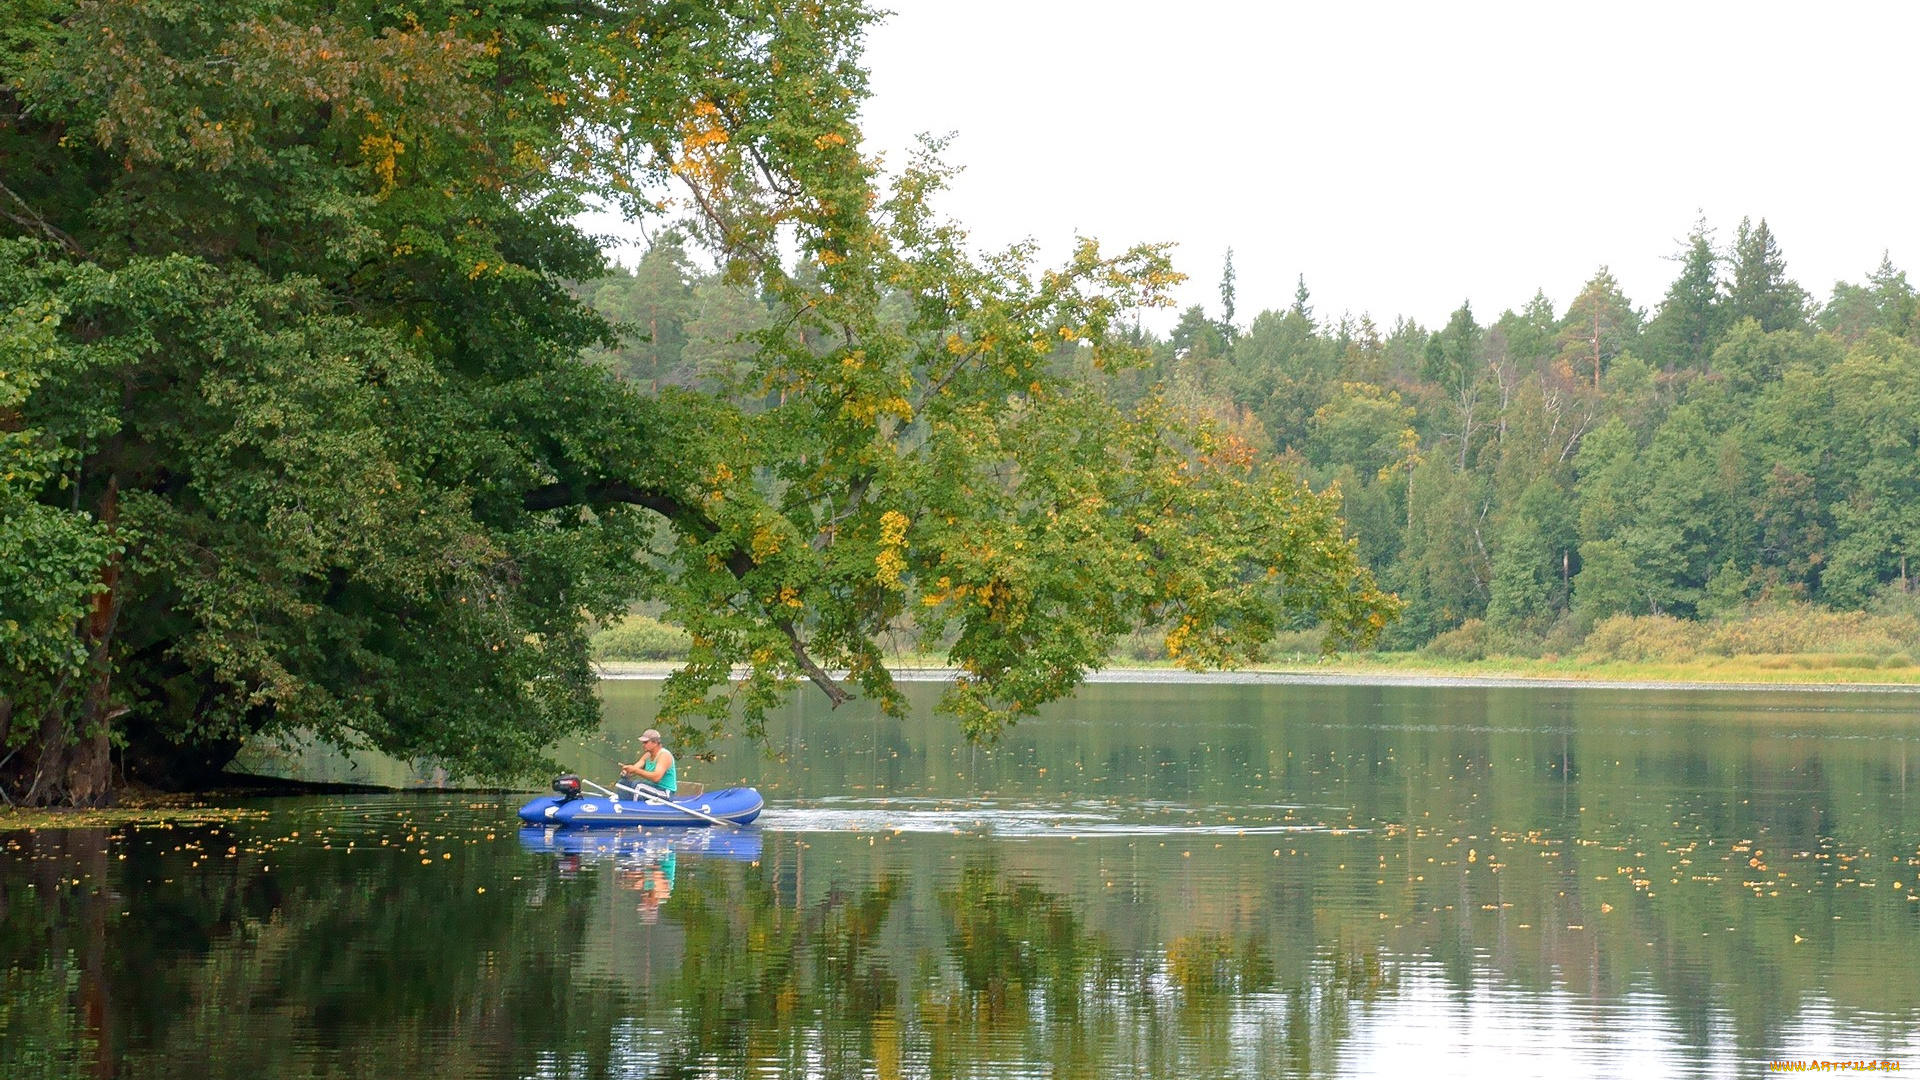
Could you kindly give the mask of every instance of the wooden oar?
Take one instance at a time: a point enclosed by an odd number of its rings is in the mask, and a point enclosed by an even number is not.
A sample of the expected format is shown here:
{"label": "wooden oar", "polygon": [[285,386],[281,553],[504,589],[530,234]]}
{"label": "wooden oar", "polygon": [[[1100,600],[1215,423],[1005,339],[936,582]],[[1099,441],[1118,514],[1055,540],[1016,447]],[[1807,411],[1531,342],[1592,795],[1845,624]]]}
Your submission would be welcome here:
{"label": "wooden oar", "polygon": [[663,804],[715,825],[722,825],[732,828],[738,828],[738,824],[677,802],[665,791],[636,783],[631,785],[623,784],[614,785],[619,790],[632,792],[651,804]]}

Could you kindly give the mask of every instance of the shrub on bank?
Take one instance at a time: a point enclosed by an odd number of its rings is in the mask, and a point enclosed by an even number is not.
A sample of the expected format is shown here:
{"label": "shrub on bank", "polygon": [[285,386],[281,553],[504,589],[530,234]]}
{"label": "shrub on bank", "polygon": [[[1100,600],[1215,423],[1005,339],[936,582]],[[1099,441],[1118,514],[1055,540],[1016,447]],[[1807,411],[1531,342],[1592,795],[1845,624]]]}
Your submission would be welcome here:
{"label": "shrub on bank", "polygon": [[1882,615],[1859,611],[1832,611],[1805,604],[1751,610],[1737,618],[1717,623],[1706,639],[1704,650],[1723,656],[1771,654],[1828,654],[1847,653],[1886,656],[1920,647],[1920,620],[1910,614]]}
{"label": "shrub on bank", "polygon": [[645,615],[631,615],[618,624],[601,630],[590,639],[593,659],[605,661],[679,661],[687,658],[692,644],[691,636],[682,628]]}
{"label": "shrub on bank", "polygon": [[1881,614],[1857,611],[1833,611],[1804,603],[1751,607],[1715,620],[1695,622],[1664,615],[1614,616],[1597,624],[1578,650],[1583,658],[1596,661],[1643,662],[1683,662],[1702,656],[1771,658],[1765,666],[1813,669],[1899,667],[1911,665],[1911,656],[1920,650],[1920,618],[1911,613]]}
{"label": "shrub on bank", "polygon": [[1454,661],[1477,661],[1499,652],[1498,634],[1482,619],[1469,619],[1460,626],[1435,637],[1422,651],[1438,659]]}
{"label": "shrub on bank", "polygon": [[[1616,615],[1598,622],[1582,639],[1577,624],[1568,617],[1541,635],[1512,633],[1475,618],[1433,639],[1418,652],[1439,661],[1469,662],[1499,657],[1573,656],[1592,662],[1683,663],[1705,656],[1766,658],[1761,666],[1785,669],[1900,668],[1912,666],[1920,650],[1920,616],[1912,607],[1836,613],[1809,603],[1755,606],[1713,620],[1693,621],[1666,615]],[[647,615],[633,615],[593,635],[592,657],[605,661],[683,661],[689,654],[692,638],[681,628]],[[1167,661],[1164,627],[1139,628],[1116,644],[1115,659],[1120,662],[1150,663]],[[1267,661],[1296,662],[1320,656],[1321,630],[1279,631],[1263,655]]]}
{"label": "shrub on bank", "polygon": [[1665,615],[1617,615],[1599,621],[1582,644],[1579,653],[1585,659],[1603,662],[1684,662],[1697,656],[1707,635],[1708,625]]}

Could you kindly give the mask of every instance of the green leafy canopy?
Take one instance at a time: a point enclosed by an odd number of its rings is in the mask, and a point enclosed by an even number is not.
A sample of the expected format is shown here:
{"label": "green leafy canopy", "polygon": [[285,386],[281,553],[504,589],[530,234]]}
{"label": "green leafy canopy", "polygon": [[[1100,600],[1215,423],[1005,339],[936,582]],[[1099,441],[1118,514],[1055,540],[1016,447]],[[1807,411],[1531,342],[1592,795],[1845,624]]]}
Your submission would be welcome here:
{"label": "green leafy canopy", "polygon": [[[930,206],[949,175],[933,147],[886,184],[859,150],[860,36],[874,14],[858,3],[413,4],[94,0],[20,7],[0,60],[0,345],[0,594],[15,745],[87,738],[111,724],[130,772],[177,783],[260,731],[298,729],[492,778],[543,768],[542,746],[598,722],[586,630],[637,600],[656,600],[694,635],[693,659],[669,680],[662,713],[697,744],[743,708],[748,733],[796,679],[901,707],[875,639],[904,625],[963,672],[943,701],[967,733],[984,738],[1072,689],[1137,624],[1167,625],[1169,650],[1194,667],[1242,662],[1286,620],[1323,619],[1337,640],[1370,640],[1396,609],[1359,564],[1330,494],[1316,494],[1238,440],[1151,396],[1123,408],[1105,381],[1142,360],[1122,328],[1178,279],[1161,247],[1108,254],[1084,240],[1061,268],[1040,271],[1028,246],[981,257]],[[613,329],[567,289],[605,270],[594,240],[571,222],[593,202],[680,224],[732,282],[764,296],[771,316],[742,329],[725,391],[638,387],[580,357],[614,341]]]}

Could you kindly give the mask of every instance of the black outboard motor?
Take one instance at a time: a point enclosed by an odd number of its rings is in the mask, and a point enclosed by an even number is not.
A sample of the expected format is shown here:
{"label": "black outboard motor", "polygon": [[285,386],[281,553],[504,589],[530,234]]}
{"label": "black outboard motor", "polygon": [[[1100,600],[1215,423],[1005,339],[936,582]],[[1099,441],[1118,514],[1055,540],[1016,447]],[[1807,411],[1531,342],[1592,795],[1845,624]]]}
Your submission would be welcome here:
{"label": "black outboard motor", "polygon": [[553,790],[560,796],[563,803],[572,801],[579,798],[582,792],[582,786],[580,777],[572,774],[566,774],[556,778],[553,783]]}

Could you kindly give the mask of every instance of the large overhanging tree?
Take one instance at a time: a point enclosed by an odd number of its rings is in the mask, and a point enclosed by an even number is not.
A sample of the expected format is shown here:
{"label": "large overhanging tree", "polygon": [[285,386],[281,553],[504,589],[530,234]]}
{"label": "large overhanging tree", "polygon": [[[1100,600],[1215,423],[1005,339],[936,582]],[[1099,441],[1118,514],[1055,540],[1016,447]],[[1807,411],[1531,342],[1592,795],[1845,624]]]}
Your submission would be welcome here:
{"label": "large overhanging tree", "polygon": [[[555,738],[598,722],[586,631],[639,598],[663,601],[696,641],[691,661],[669,681],[662,712],[696,742],[743,714],[749,729],[796,679],[901,708],[875,638],[907,625],[961,669],[942,704],[980,738],[1068,692],[1135,625],[1164,625],[1174,655],[1198,667],[1250,658],[1282,622],[1318,619],[1337,641],[1369,638],[1393,612],[1344,540],[1335,502],[1156,402],[1123,411],[1101,390],[1103,374],[1130,364],[1121,320],[1176,280],[1161,249],[1104,256],[1088,241],[1060,269],[1038,272],[1024,248],[981,260],[927,206],[945,174],[930,155],[885,189],[859,148],[860,36],[873,14],[856,2],[299,2],[291,0],[5,0],[0,49],[0,777],[16,800],[96,803],[123,777],[171,787],[205,783],[251,734],[296,729],[490,778],[527,774]],[[563,287],[602,272],[597,244],[572,221],[596,197],[634,217],[685,216],[734,283],[760,291],[780,313],[733,393],[641,393],[578,358],[612,331]]]}

